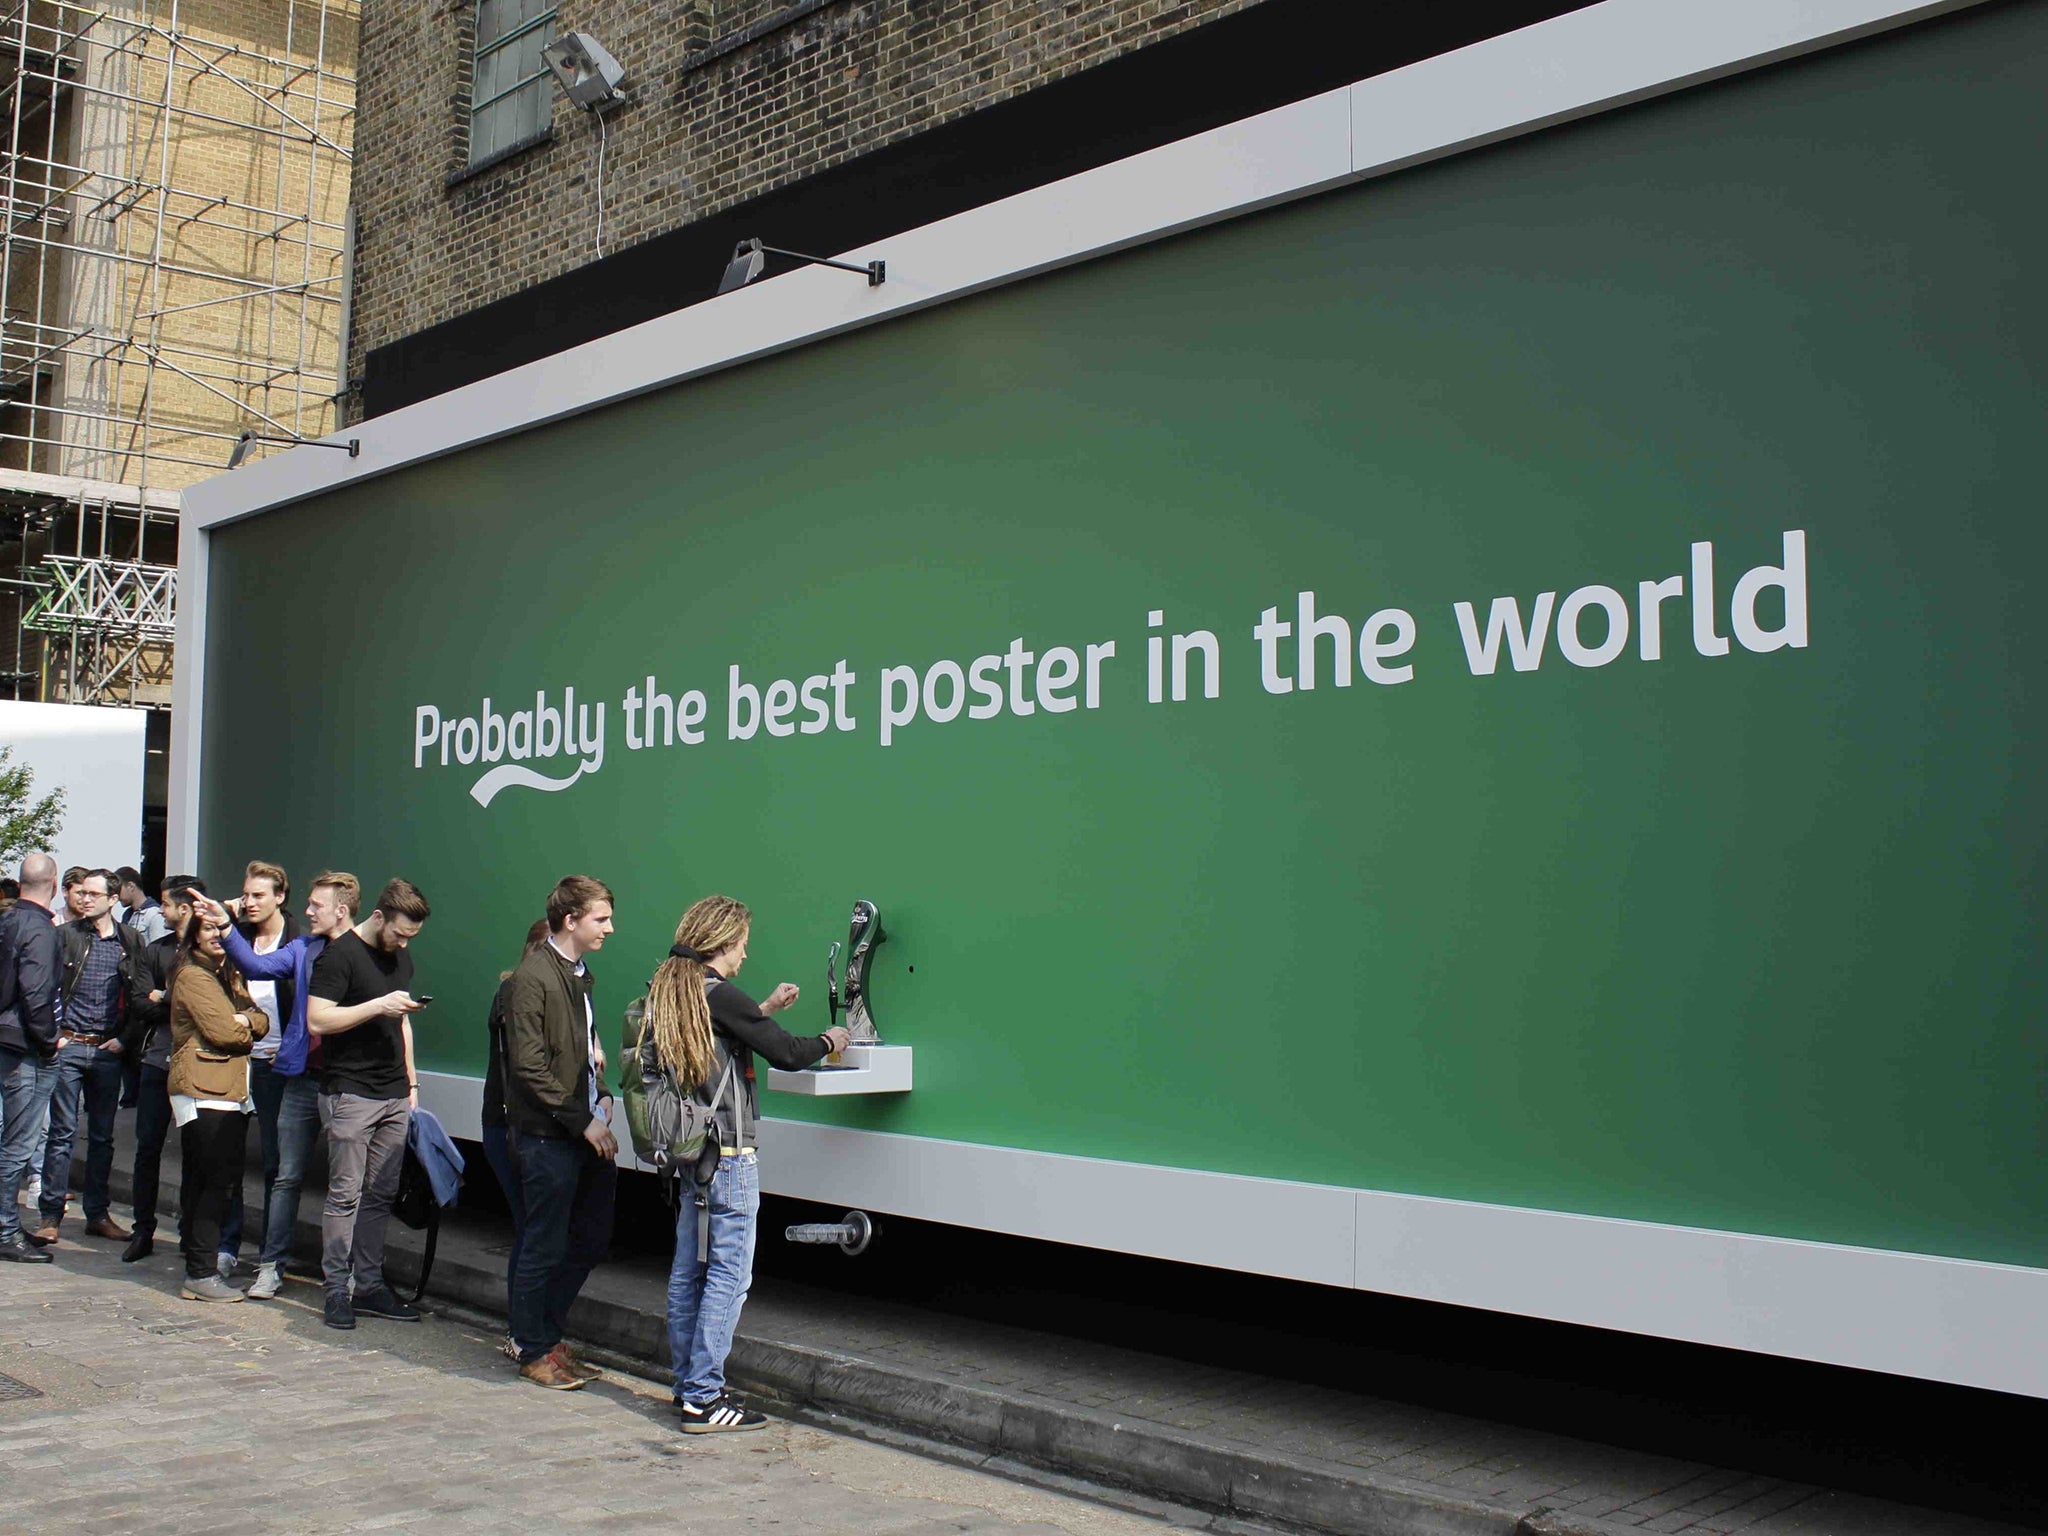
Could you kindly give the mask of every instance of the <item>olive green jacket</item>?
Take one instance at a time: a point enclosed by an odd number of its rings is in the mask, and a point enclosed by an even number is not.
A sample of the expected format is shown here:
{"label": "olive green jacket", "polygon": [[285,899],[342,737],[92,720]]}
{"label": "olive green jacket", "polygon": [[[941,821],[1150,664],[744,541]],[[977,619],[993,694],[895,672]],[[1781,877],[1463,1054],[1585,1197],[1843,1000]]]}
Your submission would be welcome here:
{"label": "olive green jacket", "polygon": [[230,972],[231,984],[224,987],[218,962],[202,954],[179,966],[171,978],[169,1014],[173,1043],[167,1085],[169,1093],[193,1098],[241,1102],[250,1096],[249,1060],[253,1041],[269,1030],[268,1016],[251,1000],[239,977]]}
{"label": "olive green jacket", "polygon": [[[506,1123],[512,1131],[547,1138],[580,1138],[592,1119],[588,1087],[593,1075],[589,1052],[589,1002],[593,979],[587,967],[581,977],[551,944],[544,943],[524,956],[510,979],[505,1008],[504,1039]],[[599,1098],[609,1097],[600,1069],[594,1074]]]}

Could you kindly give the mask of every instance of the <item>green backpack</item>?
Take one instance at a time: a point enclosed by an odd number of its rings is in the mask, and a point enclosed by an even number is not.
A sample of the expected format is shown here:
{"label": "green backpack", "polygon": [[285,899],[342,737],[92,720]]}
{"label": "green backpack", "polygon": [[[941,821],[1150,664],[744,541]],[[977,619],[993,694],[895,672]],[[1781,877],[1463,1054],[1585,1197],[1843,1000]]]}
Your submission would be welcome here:
{"label": "green backpack", "polygon": [[710,1173],[715,1172],[720,1149],[715,1132],[715,1107],[731,1084],[735,1126],[742,1118],[733,1058],[720,1047],[725,1066],[708,1100],[682,1090],[674,1075],[661,1065],[653,1038],[646,1028],[646,993],[625,1010],[621,1040],[621,1091],[633,1149],[640,1160],[662,1173],[688,1174],[699,1184],[708,1183]]}

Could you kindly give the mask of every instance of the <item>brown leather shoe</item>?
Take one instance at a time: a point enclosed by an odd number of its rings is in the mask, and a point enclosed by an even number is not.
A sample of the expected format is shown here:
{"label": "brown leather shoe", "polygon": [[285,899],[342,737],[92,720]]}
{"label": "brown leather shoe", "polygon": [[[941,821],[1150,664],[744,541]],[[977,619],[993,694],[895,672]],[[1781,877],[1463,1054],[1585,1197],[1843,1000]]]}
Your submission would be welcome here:
{"label": "brown leather shoe", "polygon": [[523,1378],[553,1390],[579,1390],[585,1383],[584,1378],[565,1366],[558,1358],[556,1353],[552,1351],[520,1366],[520,1374]]}
{"label": "brown leather shoe", "polygon": [[113,1241],[126,1243],[133,1235],[132,1231],[123,1226],[109,1214],[87,1224],[85,1230],[87,1235]]}
{"label": "brown leather shoe", "polygon": [[30,1243],[45,1247],[54,1245],[58,1242],[59,1222],[39,1217],[37,1225],[32,1228],[24,1227],[23,1234]]}
{"label": "brown leather shoe", "polygon": [[603,1373],[601,1368],[580,1360],[574,1354],[564,1341],[549,1352],[549,1357],[555,1359],[568,1370],[583,1380],[587,1381],[600,1377]]}

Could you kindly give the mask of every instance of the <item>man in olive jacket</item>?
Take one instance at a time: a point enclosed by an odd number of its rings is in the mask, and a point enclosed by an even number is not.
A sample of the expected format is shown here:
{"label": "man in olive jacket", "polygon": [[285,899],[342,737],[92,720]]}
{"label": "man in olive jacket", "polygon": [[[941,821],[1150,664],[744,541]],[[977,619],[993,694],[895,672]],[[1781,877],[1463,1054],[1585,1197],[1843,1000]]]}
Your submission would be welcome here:
{"label": "man in olive jacket", "polygon": [[509,1282],[512,1332],[524,1378],[557,1390],[574,1389],[599,1372],[576,1361],[563,1341],[567,1314],[593,1268],[605,1257],[612,1229],[618,1144],[610,1126],[611,1097],[604,1083],[586,954],[599,948],[612,930],[613,895],[602,883],[576,874],[560,880],[547,901],[548,940],[524,955],[509,983],[504,1022],[508,1148],[523,1209],[524,1234]]}

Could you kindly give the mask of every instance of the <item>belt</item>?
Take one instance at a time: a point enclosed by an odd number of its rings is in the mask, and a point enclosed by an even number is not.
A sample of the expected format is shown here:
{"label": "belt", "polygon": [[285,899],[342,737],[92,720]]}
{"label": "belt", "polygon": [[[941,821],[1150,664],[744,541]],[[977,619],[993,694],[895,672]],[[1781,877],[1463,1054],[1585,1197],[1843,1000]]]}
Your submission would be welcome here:
{"label": "belt", "polygon": [[98,1046],[113,1038],[113,1033],[109,1031],[96,1034],[69,1032],[59,1032],[57,1044],[82,1043]]}
{"label": "belt", "polygon": [[757,1148],[752,1146],[738,1148],[721,1146],[720,1151],[722,1156],[751,1155],[757,1155]]}

